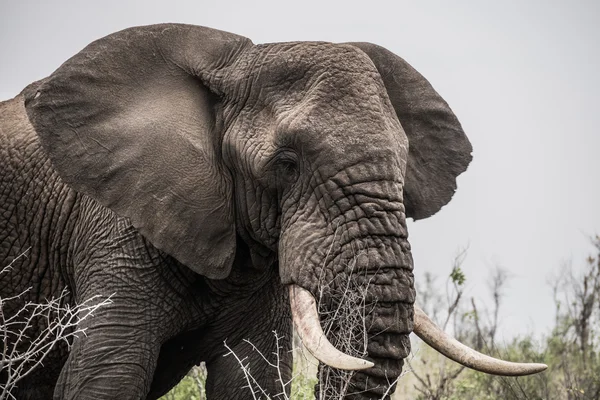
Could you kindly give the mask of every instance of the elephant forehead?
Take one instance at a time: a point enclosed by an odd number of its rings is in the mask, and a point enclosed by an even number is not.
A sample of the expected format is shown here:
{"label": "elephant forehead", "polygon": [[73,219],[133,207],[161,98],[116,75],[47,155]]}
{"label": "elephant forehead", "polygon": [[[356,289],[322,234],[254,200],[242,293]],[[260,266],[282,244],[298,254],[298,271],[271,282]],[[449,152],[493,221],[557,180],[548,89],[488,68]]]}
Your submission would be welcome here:
{"label": "elephant forehead", "polygon": [[[357,48],[351,45],[316,42],[297,42],[257,46],[251,68],[248,103],[251,107],[266,110],[275,117],[279,132],[287,133],[305,132],[326,133],[334,140],[337,132],[345,140],[360,141],[363,134],[385,134],[395,130],[396,139],[405,138],[380,75],[369,57]],[[361,135],[352,135],[353,131]]]}
{"label": "elephant forehead", "polygon": [[349,45],[318,42],[297,42],[293,43],[280,43],[256,46],[240,59],[240,65],[236,65],[238,79],[242,79],[243,86],[247,87],[249,99],[279,109],[290,108],[309,97],[324,103],[330,100],[341,101],[351,98],[360,99],[363,105],[370,104],[369,99],[374,95],[381,95],[385,90],[381,77],[369,57],[356,47]]}
{"label": "elephant forehead", "polygon": [[339,44],[324,42],[290,42],[286,43],[273,43],[253,46],[247,54],[256,68],[255,73],[264,77],[281,79],[286,80],[290,78],[300,78],[322,68],[327,68],[349,72],[366,71],[377,72],[375,67],[368,56],[355,46],[344,44]]}

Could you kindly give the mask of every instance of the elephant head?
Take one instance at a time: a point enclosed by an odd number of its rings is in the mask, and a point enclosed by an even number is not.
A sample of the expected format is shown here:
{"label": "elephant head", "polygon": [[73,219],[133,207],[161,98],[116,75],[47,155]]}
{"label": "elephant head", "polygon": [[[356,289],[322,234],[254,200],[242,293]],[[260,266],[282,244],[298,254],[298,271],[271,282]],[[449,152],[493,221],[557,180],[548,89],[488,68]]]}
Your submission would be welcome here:
{"label": "elephant head", "polygon": [[[412,259],[405,220],[430,217],[449,201],[456,188],[456,178],[471,161],[471,146],[452,110],[424,78],[401,58],[378,46],[366,43],[339,44],[307,42],[254,45],[246,38],[207,28],[173,24],[127,29],[90,44],[26,96],[27,113],[56,169],[65,183],[128,219],[151,243],[197,273],[214,280],[228,277],[237,249],[248,248],[254,269],[278,267],[281,284],[290,286],[292,314],[304,341],[322,362],[344,369],[366,369],[354,375],[352,383],[366,396],[381,394],[400,373],[410,347],[408,335],[416,328],[427,325],[426,319],[413,319],[415,296]],[[320,298],[322,314],[340,305],[339,291],[357,291],[369,311],[364,324],[367,336],[360,350],[369,362],[345,355],[323,338],[314,298]],[[420,329],[432,344],[438,333]],[[339,333],[334,321],[329,333],[330,338]],[[457,358],[455,345],[444,353]]]}

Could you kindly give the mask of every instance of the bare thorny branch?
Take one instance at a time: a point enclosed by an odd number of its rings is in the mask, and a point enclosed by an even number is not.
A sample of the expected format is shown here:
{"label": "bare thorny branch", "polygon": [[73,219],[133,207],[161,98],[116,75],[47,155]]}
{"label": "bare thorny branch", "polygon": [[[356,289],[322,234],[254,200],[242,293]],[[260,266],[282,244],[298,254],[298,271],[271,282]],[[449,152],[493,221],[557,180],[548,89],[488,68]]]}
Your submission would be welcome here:
{"label": "bare thorny branch", "polygon": [[[263,360],[269,367],[275,369],[278,376],[277,380],[281,387],[281,391],[273,396],[273,399],[279,399],[290,400],[286,390],[294,378],[284,381],[283,377],[281,353],[282,349],[281,341],[283,337],[278,335],[276,331],[272,331],[276,342],[276,349],[273,353],[275,360],[274,362],[270,361],[254,344],[247,340],[243,339]],[[230,346],[225,341],[224,346],[228,351],[224,356],[226,357],[231,356],[235,359],[242,371],[246,381],[246,385],[241,389],[249,389],[254,400],[261,399],[266,400],[271,398],[257,380],[252,376],[251,366],[246,357],[240,358]]]}
{"label": "bare thorny branch", "polygon": [[[17,295],[10,297],[0,298],[0,333],[3,343],[0,361],[0,372],[4,377],[0,385],[0,400],[16,398],[10,393],[16,388],[18,383],[38,367],[43,365],[44,360],[58,343],[63,342],[70,348],[73,339],[80,334],[85,334],[85,329],[78,328],[80,323],[92,317],[97,309],[112,303],[111,296],[102,299],[102,296],[94,296],[78,305],[73,306],[67,303],[69,293],[65,288],[57,298],[47,299],[40,303],[27,301],[10,316],[6,315],[7,305],[22,302],[22,298],[32,288],[28,288]],[[12,269],[14,262],[27,254],[23,253],[0,271],[0,275],[5,274]]]}

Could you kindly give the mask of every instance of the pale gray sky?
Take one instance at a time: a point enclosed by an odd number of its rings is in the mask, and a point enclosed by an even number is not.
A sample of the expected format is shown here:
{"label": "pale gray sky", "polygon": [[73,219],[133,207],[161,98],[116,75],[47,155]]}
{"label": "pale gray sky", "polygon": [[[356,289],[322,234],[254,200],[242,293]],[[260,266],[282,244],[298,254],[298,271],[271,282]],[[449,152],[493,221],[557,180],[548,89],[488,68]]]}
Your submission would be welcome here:
{"label": "pale gray sky", "polygon": [[417,278],[426,270],[446,275],[458,248],[470,246],[464,269],[468,276],[467,295],[481,296],[486,292],[485,280],[492,267],[498,263],[513,272],[502,315],[502,336],[546,330],[552,322],[553,306],[547,277],[569,259],[579,266],[591,251],[587,236],[600,232],[600,136],[597,131],[600,121],[600,1],[534,1],[522,0],[486,1],[326,1],[214,1],[208,4],[198,1],[76,1],[0,1],[0,100],[12,97],[31,81],[45,77],[91,41],[126,27],[163,22],[183,22],[212,27],[247,36],[256,43],[297,40],[368,41],[380,44],[403,57],[426,76],[457,114],[474,146],[474,161],[459,179],[459,188],[452,202],[432,218],[409,225]]}

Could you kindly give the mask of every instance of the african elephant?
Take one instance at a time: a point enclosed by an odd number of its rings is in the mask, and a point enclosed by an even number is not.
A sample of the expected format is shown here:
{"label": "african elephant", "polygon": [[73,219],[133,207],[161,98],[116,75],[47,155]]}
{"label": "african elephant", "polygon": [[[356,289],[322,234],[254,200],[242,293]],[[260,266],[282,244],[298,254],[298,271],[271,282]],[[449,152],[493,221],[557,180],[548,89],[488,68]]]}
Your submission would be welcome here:
{"label": "african elephant", "polygon": [[[381,47],[367,43],[336,44],[319,42],[256,44],[241,36],[203,27],[175,24],[163,24],[127,29],[97,40],[60,66],[52,75],[27,87],[18,97],[0,104],[0,263],[14,266],[1,280],[0,295],[6,297],[32,286],[23,300],[50,298],[68,287],[72,303],[113,293],[112,302],[83,323],[87,333],[75,339],[69,352],[61,345],[17,388],[17,399],[101,399],[155,399],[175,385],[191,366],[205,360],[208,372],[207,394],[210,399],[247,399],[251,394],[240,389],[246,381],[234,358],[226,357],[223,342],[251,364],[264,362],[248,342],[269,357],[276,350],[272,331],[280,335],[281,370],[256,367],[254,377],[267,393],[276,394],[291,374],[290,346],[293,319],[305,343],[324,364],[356,371],[351,382],[357,399],[380,398],[399,374],[410,347],[409,337],[414,324],[432,344],[440,332],[427,333],[427,317],[413,319],[415,296],[412,259],[405,220],[430,217],[449,201],[456,188],[455,178],[466,169],[471,159],[471,146],[452,110],[423,77],[402,59]],[[368,334],[361,359],[341,352],[323,337],[314,298],[322,300],[318,313],[339,306],[338,285],[354,273],[354,285],[348,290],[361,291],[370,311],[364,323]],[[456,345],[437,345],[448,355],[479,367],[458,353]],[[337,332],[335,322],[328,335],[332,342]],[[27,247],[29,257],[15,259]]]}

